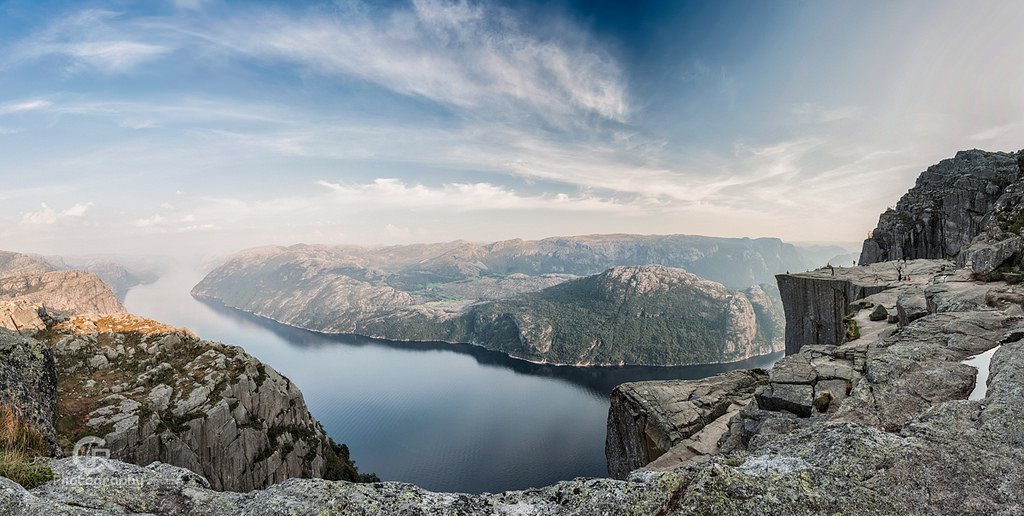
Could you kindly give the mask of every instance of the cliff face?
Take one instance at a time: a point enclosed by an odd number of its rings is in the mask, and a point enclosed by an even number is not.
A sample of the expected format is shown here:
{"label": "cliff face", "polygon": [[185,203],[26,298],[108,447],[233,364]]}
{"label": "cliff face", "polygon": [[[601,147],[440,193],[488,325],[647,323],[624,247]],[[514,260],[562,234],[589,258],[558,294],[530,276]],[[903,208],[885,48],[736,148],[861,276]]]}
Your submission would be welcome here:
{"label": "cliff face", "polygon": [[863,264],[904,259],[952,259],[981,232],[985,218],[1008,186],[1021,178],[1021,159],[1024,154],[970,150],[958,152],[954,158],[944,160],[928,169],[920,175],[915,186],[899,200],[896,206],[881,215],[877,226],[864,244],[859,263]]}
{"label": "cliff face", "polygon": [[129,315],[98,317],[75,317],[54,327],[53,348],[57,360],[59,427],[66,446],[87,435],[102,437],[114,458],[142,465],[157,461],[183,467],[207,477],[211,488],[241,491],[262,488],[295,476],[359,480],[345,448],[335,444],[309,412],[296,385],[239,348],[202,340],[188,332]]}
{"label": "cliff face", "polygon": [[[895,288],[900,289],[929,280],[937,271],[953,268],[953,263],[941,260],[915,260],[903,263],[880,263],[853,268],[820,269],[804,273],[778,275],[777,280],[786,316],[785,335],[786,355],[796,354],[803,345],[839,345],[846,341],[850,327],[847,316],[857,308],[853,303],[874,294]],[[900,274],[897,267],[901,268],[903,276],[909,276],[910,280],[897,281]]]}

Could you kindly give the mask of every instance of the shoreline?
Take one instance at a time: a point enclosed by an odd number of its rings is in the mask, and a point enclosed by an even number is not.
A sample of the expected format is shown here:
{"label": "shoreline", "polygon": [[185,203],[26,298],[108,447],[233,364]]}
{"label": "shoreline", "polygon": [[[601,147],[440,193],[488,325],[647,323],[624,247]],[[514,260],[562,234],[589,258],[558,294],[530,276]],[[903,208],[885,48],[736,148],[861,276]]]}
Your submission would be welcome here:
{"label": "shoreline", "polygon": [[292,328],[327,336],[347,336],[370,339],[382,343],[413,343],[418,342],[446,346],[472,346],[481,350],[499,354],[510,359],[538,366],[548,366],[562,368],[589,369],[665,368],[665,369],[686,367],[727,366],[776,355],[783,356],[784,350],[752,356],[737,360],[709,362],[696,362],[676,364],[628,364],[624,363],[616,364],[571,364],[543,361],[538,361],[512,355],[502,351],[489,348],[478,343],[470,342],[458,342],[439,340],[390,339],[377,336],[348,332],[333,332],[303,327],[278,320],[268,316],[227,304],[215,297],[198,294],[190,291],[189,295],[200,302],[211,303],[230,310]]}

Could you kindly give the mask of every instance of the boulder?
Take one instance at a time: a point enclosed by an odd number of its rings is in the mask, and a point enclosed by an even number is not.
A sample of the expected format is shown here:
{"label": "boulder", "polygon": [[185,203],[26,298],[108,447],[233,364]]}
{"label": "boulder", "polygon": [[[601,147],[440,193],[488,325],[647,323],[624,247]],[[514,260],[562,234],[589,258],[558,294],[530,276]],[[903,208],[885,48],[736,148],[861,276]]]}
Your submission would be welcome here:
{"label": "boulder", "polygon": [[905,326],[918,319],[929,314],[927,300],[921,291],[901,294],[897,299],[896,307],[900,325]]}
{"label": "boulder", "polygon": [[888,316],[888,312],[884,306],[880,304],[874,306],[874,308],[869,315],[869,320],[874,321],[883,321],[887,320]]}
{"label": "boulder", "polygon": [[760,387],[754,395],[759,407],[765,410],[779,411],[784,410],[802,417],[811,417],[814,406],[814,388],[810,385],[805,385],[778,383],[773,383],[766,386]]}

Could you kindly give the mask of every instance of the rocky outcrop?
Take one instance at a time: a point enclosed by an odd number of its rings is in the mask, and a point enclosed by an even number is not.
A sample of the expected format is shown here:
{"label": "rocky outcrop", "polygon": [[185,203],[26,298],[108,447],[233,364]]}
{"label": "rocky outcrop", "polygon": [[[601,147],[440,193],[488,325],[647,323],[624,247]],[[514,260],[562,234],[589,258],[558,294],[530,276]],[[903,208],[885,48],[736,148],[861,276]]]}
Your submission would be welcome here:
{"label": "rocky outcrop", "polygon": [[242,491],[260,488],[294,477],[322,477],[334,479],[361,480],[343,447],[335,444],[311,415],[298,388],[286,378],[237,347],[202,340],[190,333],[132,315],[74,318],[53,328],[52,342],[60,381],[58,386],[59,426],[66,446],[89,434],[103,439],[113,458],[138,464],[160,461],[189,469],[207,478],[212,489]]}
{"label": "rocky outcrop", "polygon": [[57,393],[57,379],[54,359],[48,346],[34,339],[0,329],[0,404],[11,409],[21,420],[29,423],[42,435],[51,454],[60,454],[55,429]]}
{"label": "rocky outcrop", "polygon": [[955,156],[930,167],[920,175],[915,186],[893,207],[881,215],[878,224],[864,244],[860,259],[861,264],[898,260],[929,259],[953,259],[981,232],[985,219],[1007,187],[1021,178],[1021,153],[988,152],[977,150],[959,151]]}
{"label": "rocky outcrop", "polygon": [[609,475],[613,478],[624,479],[633,471],[655,462],[652,467],[658,469],[668,469],[707,458],[718,451],[717,443],[728,430],[728,423],[737,412],[749,403],[757,386],[767,383],[767,373],[745,370],[732,372],[705,379],[630,383],[619,385],[611,394],[606,445]]}
{"label": "rocky outcrop", "polygon": [[786,355],[796,354],[804,345],[839,345],[846,341],[851,327],[851,322],[846,316],[863,305],[852,306],[855,302],[882,291],[900,292],[928,281],[937,273],[944,270],[952,271],[954,267],[951,262],[940,260],[915,260],[907,262],[881,263],[852,268],[824,268],[804,273],[778,275],[777,280],[786,318],[785,331]]}
{"label": "rocky outcrop", "polygon": [[[106,284],[119,300],[123,300],[129,288],[140,284],[155,281],[158,276],[156,272],[157,266],[153,264],[135,266],[131,271],[121,264],[99,259],[78,260],[54,256],[46,257],[35,255],[0,251],[0,278],[15,277],[38,277],[51,272],[77,270],[84,271],[95,275]],[[113,313],[108,305],[108,310],[100,313]]]}
{"label": "rocky outcrop", "polygon": [[32,332],[43,329],[47,326],[43,318],[46,313],[42,306],[34,304],[22,299],[13,299],[9,300],[0,300],[0,327],[17,332]]}
{"label": "rocky outcrop", "polygon": [[96,276],[85,271],[71,270],[67,271],[54,271],[31,275],[16,275],[0,278],[0,300],[15,300],[52,310],[74,314],[88,314],[101,315],[126,313],[125,308],[111,290]]}
{"label": "rocky outcrop", "polygon": [[[1006,272],[1014,272],[1019,274],[1024,257],[1024,237],[1024,180],[1013,184],[1005,189],[986,218],[982,232],[977,235],[958,258],[958,263],[962,266],[969,266],[979,274],[988,275],[1003,267]],[[1024,171],[1024,150],[1018,154],[1018,166]]]}
{"label": "rocky outcrop", "polygon": [[365,516],[388,515],[422,515],[517,514],[530,515],[656,514],[668,505],[671,496],[679,490],[683,478],[667,476],[641,483],[602,479],[579,479],[530,490],[478,495],[430,492],[409,484],[388,482],[368,484],[292,479],[260,491],[237,493],[211,491],[205,479],[189,471],[159,463],[141,467],[115,461],[96,459],[97,474],[91,474],[71,458],[51,462],[51,467],[62,479],[28,491],[0,476],[0,512],[12,515],[71,514],[109,515],[138,514],[186,514],[220,516],[240,515],[267,516],[286,514],[340,514]]}

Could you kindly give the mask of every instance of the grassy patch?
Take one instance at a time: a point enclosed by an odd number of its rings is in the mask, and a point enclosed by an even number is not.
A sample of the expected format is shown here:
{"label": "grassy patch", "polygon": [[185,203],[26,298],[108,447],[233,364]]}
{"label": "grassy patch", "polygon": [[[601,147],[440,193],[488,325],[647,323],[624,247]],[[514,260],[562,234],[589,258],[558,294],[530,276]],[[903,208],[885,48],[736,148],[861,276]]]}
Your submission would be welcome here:
{"label": "grassy patch", "polygon": [[47,456],[47,447],[41,434],[30,425],[25,422],[14,410],[6,406],[0,406],[0,475],[6,477],[28,489],[41,485],[55,478],[53,471],[45,465],[38,463],[35,459]]}

